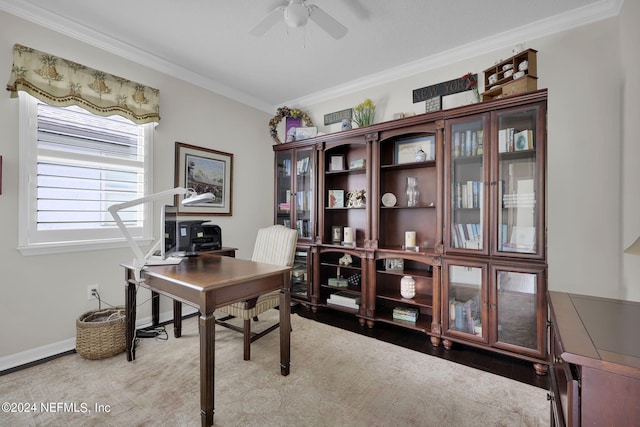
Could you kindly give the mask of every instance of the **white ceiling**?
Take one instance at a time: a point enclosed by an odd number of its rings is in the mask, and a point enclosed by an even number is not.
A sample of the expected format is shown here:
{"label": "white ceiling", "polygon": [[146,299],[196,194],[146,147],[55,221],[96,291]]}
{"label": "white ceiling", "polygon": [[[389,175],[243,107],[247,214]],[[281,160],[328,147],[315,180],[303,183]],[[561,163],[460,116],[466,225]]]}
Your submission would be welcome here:
{"label": "white ceiling", "polygon": [[624,0],[308,0],[348,27],[349,31],[343,39],[335,40],[310,21],[304,29],[287,29],[284,19],[260,38],[247,32],[269,12],[287,0],[120,0],[98,1],[76,0],[0,0],[0,9],[197,85],[210,89],[238,101],[271,113],[277,106],[309,103],[385,80],[413,74],[439,65],[497,49],[618,14]]}

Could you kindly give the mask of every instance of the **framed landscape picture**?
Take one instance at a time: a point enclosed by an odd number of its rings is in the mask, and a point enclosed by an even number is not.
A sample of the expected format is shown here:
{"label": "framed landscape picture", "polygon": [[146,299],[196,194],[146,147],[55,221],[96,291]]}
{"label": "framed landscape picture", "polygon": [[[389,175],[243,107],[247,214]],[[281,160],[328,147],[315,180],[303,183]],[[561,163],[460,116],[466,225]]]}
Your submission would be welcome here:
{"label": "framed landscape picture", "polygon": [[199,194],[210,192],[214,195],[214,200],[193,206],[182,206],[181,203],[185,196],[176,196],[175,204],[178,208],[179,215],[232,215],[232,187],[233,165],[233,154],[195,146],[179,142],[175,142],[175,187],[193,188]]}

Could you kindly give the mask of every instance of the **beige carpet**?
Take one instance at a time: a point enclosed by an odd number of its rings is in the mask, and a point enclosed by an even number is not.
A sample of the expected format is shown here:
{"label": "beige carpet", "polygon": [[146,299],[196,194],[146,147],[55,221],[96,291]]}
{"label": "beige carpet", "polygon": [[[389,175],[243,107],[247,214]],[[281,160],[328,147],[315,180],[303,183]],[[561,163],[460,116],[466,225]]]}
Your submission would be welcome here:
{"label": "beige carpet", "polygon": [[[216,327],[215,425],[226,426],[549,426],[549,408],[545,390],[538,388],[292,315],[292,373],[286,377],[280,376],[278,331],[274,332],[252,344],[252,361],[242,361],[242,335],[227,329]],[[183,338],[166,340],[142,339],[136,353],[136,361],[127,364],[124,353],[111,358],[96,361],[84,359],[76,354],[62,357],[47,363],[0,377],[0,401],[18,404],[36,404],[31,413],[0,413],[1,426],[199,426],[198,345],[196,318],[185,320]],[[43,412],[42,404],[58,411]],[[96,405],[106,409],[102,412],[95,412]],[[279,314],[272,309],[270,316],[274,318]]]}

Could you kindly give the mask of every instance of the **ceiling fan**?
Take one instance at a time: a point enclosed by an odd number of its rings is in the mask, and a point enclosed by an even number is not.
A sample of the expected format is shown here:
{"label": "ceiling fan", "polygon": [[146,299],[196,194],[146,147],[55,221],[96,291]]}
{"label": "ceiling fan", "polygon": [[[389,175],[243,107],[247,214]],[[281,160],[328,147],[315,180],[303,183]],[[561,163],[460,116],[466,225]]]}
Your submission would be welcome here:
{"label": "ceiling fan", "polygon": [[345,36],[348,31],[346,27],[315,5],[307,5],[304,0],[289,0],[288,4],[280,6],[269,13],[248,32],[258,37],[264,34],[280,20],[282,15],[288,27],[296,28],[305,26],[310,19],[335,39],[339,39]]}

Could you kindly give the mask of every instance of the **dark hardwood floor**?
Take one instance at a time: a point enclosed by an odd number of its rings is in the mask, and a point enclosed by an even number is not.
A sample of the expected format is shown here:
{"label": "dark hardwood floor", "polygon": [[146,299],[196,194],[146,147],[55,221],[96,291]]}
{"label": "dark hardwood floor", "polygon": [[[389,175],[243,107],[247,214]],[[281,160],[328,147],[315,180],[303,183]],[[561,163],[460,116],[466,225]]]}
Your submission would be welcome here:
{"label": "dark hardwood floor", "polygon": [[361,326],[356,318],[352,315],[333,310],[320,307],[316,313],[299,304],[292,307],[292,312],[306,318],[315,320],[319,322],[400,346],[423,353],[488,372],[548,390],[549,386],[549,375],[540,376],[536,374],[531,362],[526,361],[511,357],[456,343],[451,350],[445,350],[443,346],[435,347],[431,344],[429,337],[422,333],[379,322],[372,328]]}

